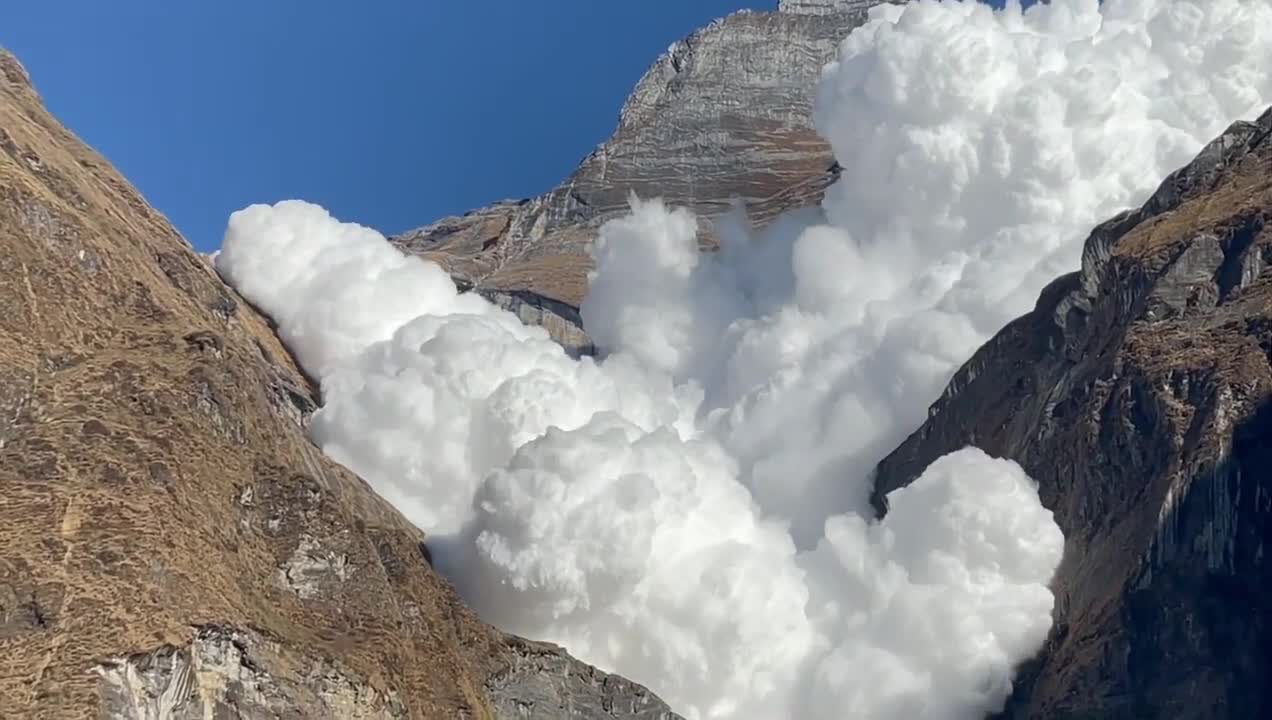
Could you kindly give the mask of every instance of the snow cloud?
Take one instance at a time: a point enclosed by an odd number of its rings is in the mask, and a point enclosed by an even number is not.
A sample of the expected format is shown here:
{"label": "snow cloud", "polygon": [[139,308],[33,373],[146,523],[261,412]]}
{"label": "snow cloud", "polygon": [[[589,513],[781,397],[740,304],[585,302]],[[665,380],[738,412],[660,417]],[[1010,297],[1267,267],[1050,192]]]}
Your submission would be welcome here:
{"label": "snow cloud", "polygon": [[572,360],[540,330],[456,287],[438,266],[403,255],[372,230],[339,222],[320,208],[296,200],[234,213],[215,267],[225,278],[278,322],[280,335],[322,387],[324,406],[313,417],[311,435],[327,454],[356,471],[433,537],[434,558],[485,618],[510,631],[563,644],[579,657],[647,684],[689,718],[973,718],[1002,707],[1016,666],[1039,649],[1050,627],[1053,598],[1047,587],[1065,543],[1031,480],[1014,464],[968,448],[939,459],[911,485],[890,495],[889,516],[875,521],[866,503],[873,465],[915,428],[956,367],[1000,326],[1029,307],[1046,281],[1076,267],[1083,237],[1094,223],[1135,202],[1233,120],[1253,115],[1272,98],[1272,0],[1059,0],[1027,10],[950,2],[881,7],[845,41],[819,86],[816,122],[845,171],[820,207],[791,212],[762,230],[753,229],[741,208],[718,224],[723,249],[701,255],[694,216],[656,200],[634,200],[631,213],[601,228],[584,318],[605,359]]}
{"label": "snow cloud", "polygon": [[821,205],[822,216],[793,215],[757,234],[737,217],[721,225],[722,251],[698,255],[689,214],[646,203],[601,231],[590,292],[582,308],[585,324],[601,348],[635,356],[681,381],[698,380],[706,391],[703,414],[741,466],[741,478],[762,505],[789,517],[801,548],[817,543],[827,516],[844,511],[864,512],[873,465],[918,426],[956,368],[1005,323],[1029,310],[1047,281],[1078,267],[1084,237],[1095,224],[1145,199],[1166,174],[1185,163],[1232,121],[1256,116],[1272,98],[1272,1],[1073,0],[995,11],[983,4],[926,1],[874,8],[871,22],[851,34],[824,73],[817,93],[816,122],[844,171]]}
{"label": "snow cloud", "polygon": [[[435,265],[404,256],[372,231],[338,222],[316,205],[292,201],[235,212],[216,267],[250,299],[280,321],[280,332],[321,382],[324,403],[309,428],[324,452],[358,472],[417,524],[431,531],[433,557],[482,615],[509,631],[562,643],[581,658],[648,684],[691,718],[833,717],[846,704],[868,713],[898,710],[936,718],[955,706],[972,715],[1000,704],[1010,687],[1012,669],[1046,638],[1053,598],[1045,586],[1061,557],[1064,541],[1030,480],[1012,463],[969,449],[944,458],[912,485],[890,496],[894,510],[880,523],[852,513],[831,517],[818,544],[801,552],[789,532],[790,517],[759,503],[740,478],[740,467],[703,413],[703,392],[697,380],[675,383],[670,375],[620,351],[600,362],[571,359],[538,328],[530,328],[475,295],[460,294]],[[639,204],[634,213],[666,213],[659,203]]]}

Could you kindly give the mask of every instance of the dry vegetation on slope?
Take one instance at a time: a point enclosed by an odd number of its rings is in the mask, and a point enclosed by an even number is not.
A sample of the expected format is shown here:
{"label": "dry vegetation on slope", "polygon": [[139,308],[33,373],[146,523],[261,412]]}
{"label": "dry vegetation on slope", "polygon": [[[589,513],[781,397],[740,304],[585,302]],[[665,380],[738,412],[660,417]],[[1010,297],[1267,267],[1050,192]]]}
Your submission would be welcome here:
{"label": "dry vegetation on slope", "polygon": [[556,649],[511,638],[481,623],[425,561],[421,534],[360,480],[325,458],[305,438],[302,425],[316,398],[264,319],[237,297],[115,171],[47,114],[18,61],[0,52],[0,399],[0,707],[6,717],[64,718],[217,717],[397,718],[592,717],[666,717],[665,708],[642,688],[579,664]]}

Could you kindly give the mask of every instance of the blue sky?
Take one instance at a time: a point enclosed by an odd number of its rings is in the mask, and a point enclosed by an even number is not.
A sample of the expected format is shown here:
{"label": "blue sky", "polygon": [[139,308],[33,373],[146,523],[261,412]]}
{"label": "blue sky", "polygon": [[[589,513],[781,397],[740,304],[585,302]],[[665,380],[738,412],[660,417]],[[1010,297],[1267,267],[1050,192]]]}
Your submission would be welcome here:
{"label": "blue sky", "polygon": [[248,204],[296,197],[321,203],[338,216],[394,233],[500,199],[530,196],[549,189],[613,129],[623,99],[649,64],[673,41],[713,19],[740,8],[771,9],[777,0],[377,0],[359,3],[293,0],[34,0],[6,4],[0,42],[24,61],[51,112],[104,155],[202,251],[218,247],[228,213]]}
{"label": "blue sky", "polygon": [[201,250],[218,247],[228,213],[247,204],[297,197],[321,203],[338,216],[393,233],[502,198],[534,195],[557,183],[614,125],[621,102],[644,70],[668,44],[711,19],[743,7],[773,7],[776,0],[446,0],[381,0],[365,3],[300,0],[43,0],[7,3],[0,42],[23,60],[51,112],[102,153]]}

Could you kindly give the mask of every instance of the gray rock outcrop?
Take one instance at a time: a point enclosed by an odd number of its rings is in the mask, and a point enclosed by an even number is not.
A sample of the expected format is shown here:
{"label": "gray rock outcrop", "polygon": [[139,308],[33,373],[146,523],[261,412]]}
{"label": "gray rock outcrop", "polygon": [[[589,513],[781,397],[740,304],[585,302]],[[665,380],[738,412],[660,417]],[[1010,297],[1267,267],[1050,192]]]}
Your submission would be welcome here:
{"label": "gray rock outcrop", "polygon": [[826,15],[851,11],[866,8],[878,4],[878,0],[779,0],[778,5],[779,12],[795,14]]}
{"label": "gray rock outcrop", "polygon": [[551,338],[565,349],[568,355],[575,358],[596,353],[590,337],[583,330],[582,319],[578,308],[563,302],[525,290],[503,290],[492,288],[475,288],[460,279],[456,286],[462,291],[473,290],[493,304],[516,315],[522,323],[541,327],[546,330]]}

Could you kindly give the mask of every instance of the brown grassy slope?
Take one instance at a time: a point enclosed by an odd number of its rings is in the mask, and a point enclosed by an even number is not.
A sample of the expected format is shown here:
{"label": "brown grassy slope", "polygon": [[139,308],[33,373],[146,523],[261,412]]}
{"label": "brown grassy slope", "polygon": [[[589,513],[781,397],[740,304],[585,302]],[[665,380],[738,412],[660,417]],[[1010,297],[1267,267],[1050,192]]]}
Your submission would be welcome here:
{"label": "brown grassy slope", "polygon": [[[480,622],[421,558],[421,534],[357,478],[320,455],[305,439],[299,420],[314,394],[262,317],[219,281],[165,220],[99,156],[50,118],[17,61],[0,50],[0,532],[0,717],[49,718],[128,717],[126,708],[107,703],[98,670],[134,653],[189,646],[198,633],[225,627],[255,639],[267,656],[287,658],[262,670],[246,658],[235,672],[295,675],[273,678],[274,703],[304,717],[339,716],[342,710],[278,690],[290,682],[303,689],[318,673],[348,679],[362,711],[392,717],[489,717],[492,712],[486,680],[528,650]],[[220,680],[204,673],[184,706],[218,708],[243,688],[215,686]]]}
{"label": "brown grassy slope", "polygon": [[[185,645],[198,625],[216,623],[252,628],[306,652],[339,657],[353,673],[417,698],[414,714],[448,716],[458,708],[479,709],[474,657],[488,656],[498,638],[460,605],[448,587],[419,559],[420,534],[357,479],[317,454],[287,415],[290,395],[309,396],[305,382],[262,319],[223,286],[171,228],[128,184],[45,113],[14,60],[6,58],[0,99],[0,299],[0,516],[0,604],[0,706],[53,717],[92,716],[96,680],[87,670],[95,661],[164,644]],[[323,577],[319,596],[305,600],[277,578],[304,536],[339,556],[352,568],[347,581]]]}

